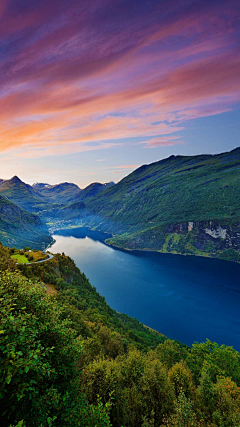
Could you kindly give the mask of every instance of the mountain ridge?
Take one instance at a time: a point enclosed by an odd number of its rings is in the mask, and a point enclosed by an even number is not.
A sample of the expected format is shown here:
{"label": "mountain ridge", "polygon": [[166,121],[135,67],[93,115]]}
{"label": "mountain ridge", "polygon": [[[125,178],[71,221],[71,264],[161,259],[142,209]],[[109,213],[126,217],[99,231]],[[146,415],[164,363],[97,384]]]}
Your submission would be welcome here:
{"label": "mountain ridge", "polygon": [[[166,252],[226,257],[226,259],[239,260],[240,240],[240,232],[239,228],[240,218],[240,147],[233,150],[218,154],[187,156],[171,156],[153,163],[142,165],[117,183],[92,183],[84,189],[67,182],[52,186],[48,184],[36,183],[32,186],[24,183],[16,176],[8,180],[0,180],[0,194],[4,195],[22,207],[38,214],[42,220],[48,223],[51,229],[82,225],[113,235],[106,243],[125,249],[155,250]],[[22,194],[13,190],[17,185],[22,189]]]}
{"label": "mountain ridge", "polygon": [[[79,218],[83,224],[104,232],[113,233],[113,239],[107,239],[107,243],[125,249],[155,250],[176,253],[217,256],[238,260],[240,245],[239,235],[240,207],[240,148],[228,152],[212,155],[184,156],[173,156],[148,165],[143,165],[124,178],[118,183],[85,202],[85,208],[75,212],[76,224]],[[224,240],[219,233],[220,229],[224,229]],[[71,221],[75,220],[71,212]]]}

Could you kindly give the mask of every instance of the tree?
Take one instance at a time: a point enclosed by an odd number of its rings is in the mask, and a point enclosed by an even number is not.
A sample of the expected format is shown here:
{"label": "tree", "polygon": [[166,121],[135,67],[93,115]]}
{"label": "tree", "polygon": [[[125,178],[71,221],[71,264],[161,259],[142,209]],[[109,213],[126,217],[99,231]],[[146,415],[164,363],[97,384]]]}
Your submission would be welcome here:
{"label": "tree", "polygon": [[33,283],[17,273],[6,272],[0,276],[0,364],[1,368],[0,387],[0,405],[2,412],[1,426],[6,427],[23,422],[29,427],[55,426],[59,427],[94,426],[110,426],[107,411],[101,402],[97,402],[97,406],[89,406],[79,391],[80,373],[77,368],[79,359],[81,355],[81,342],[75,339],[77,333],[72,329],[69,320],[61,321],[61,308],[37,283]]}
{"label": "tree", "polygon": [[186,397],[190,397],[192,394],[194,390],[194,384],[192,378],[191,372],[187,365],[185,361],[180,361],[182,362],[177,363],[172,367],[168,373],[169,383],[173,386],[176,397],[178,397],[181,391],[184,391],[184,393]]}

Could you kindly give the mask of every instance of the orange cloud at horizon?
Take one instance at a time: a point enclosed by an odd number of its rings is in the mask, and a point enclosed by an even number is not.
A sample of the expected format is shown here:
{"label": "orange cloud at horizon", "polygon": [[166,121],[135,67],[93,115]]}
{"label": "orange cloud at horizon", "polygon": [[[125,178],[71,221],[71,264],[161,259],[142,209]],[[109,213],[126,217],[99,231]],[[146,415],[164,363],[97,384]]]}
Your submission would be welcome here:
{"label": "orange cloud at horizon", "polygon": [[[211,5],[207,1],[197,9],[186,6],[185,13],[180,13],[177,7],[170,11],[168,19],[160,21],[152,15],[139,15],[138,19],[132,18],[132,27],[114,16],[114,24],[103,15],[107,2],[90,1],[99,13],[94,14],[90,6],[80,8],[81,14],[75,15],[76,1],[71,0],[68,7],[63,3],[64,14],[54,8],[55,0],[52,7],[44,1],[39,9],[31,8],[22,15],[10,10],[1,3],[0,14],[5,18],[0,32],[9,45],[9,56],[2,59],[3,74],[0,80],[0,151],[15,150],[18,156],[35,157],[111,148],[120,143],[125,144],[135,143],[136,138],[145,139],[141,143],[150,148],[185,143],[174,134],[184,129],[184,123],[190,120],[229,111],[240,100],[240,62],[236,42],[237,32],[235,8],[227,7],[223,3]],[[163,13],[160,4],[155,13]],[[12,47],[13,34],[17,41]],[[53,15],[45,15],[52,10]]]}

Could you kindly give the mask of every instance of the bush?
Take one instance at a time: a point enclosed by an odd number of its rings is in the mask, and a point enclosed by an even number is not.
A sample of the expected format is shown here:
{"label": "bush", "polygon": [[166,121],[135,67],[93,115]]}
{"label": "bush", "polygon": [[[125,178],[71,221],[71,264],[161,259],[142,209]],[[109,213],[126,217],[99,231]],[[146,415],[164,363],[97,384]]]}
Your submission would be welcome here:
{"label": "bush", "polygon": [[11,424],[15,425],[21,421],[29,427],[37,427],[49,425],[63,427],[87,426],[97,425],[102,426],[109,425],[107,410],[98,402],[97,406],[88,406],[79,392],[80,373],[76,367],[81,356],[81,346],[80,341],[75,339],[76,334],[67,320],[61,321],[61,309],[57,302],[46,294],[37,283],[33,283],[17,273],[7,272],[0,276],[0,361],[1,367],[0,390],[0,405],[2,414],[1,427],[7,427]]}

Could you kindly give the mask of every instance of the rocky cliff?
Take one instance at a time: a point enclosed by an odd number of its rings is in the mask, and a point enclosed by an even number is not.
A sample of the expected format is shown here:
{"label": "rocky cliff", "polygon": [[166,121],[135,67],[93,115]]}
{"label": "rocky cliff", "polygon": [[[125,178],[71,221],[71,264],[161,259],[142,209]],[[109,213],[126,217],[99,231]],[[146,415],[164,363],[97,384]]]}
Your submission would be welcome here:
{"label": "rocky cliff", "polygon": [[240,223],[233,224],[226,221],[188,221],[188,222],[172,224],[152,228],[140,233],[116,237],[107,240],[108,244],[127,249],[152,250],[162,252],[176,253],[188,255],[198,255],[216,257],[228,260],[236,261],[240,261]]}

